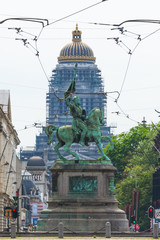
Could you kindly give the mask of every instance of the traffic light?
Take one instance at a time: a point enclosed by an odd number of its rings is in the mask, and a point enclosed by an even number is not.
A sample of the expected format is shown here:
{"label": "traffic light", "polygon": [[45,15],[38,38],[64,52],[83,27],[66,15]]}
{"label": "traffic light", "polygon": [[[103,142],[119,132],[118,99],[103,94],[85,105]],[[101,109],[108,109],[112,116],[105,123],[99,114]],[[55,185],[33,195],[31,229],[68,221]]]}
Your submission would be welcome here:
{"label": "traffic light", "polygon": [[135,224],[136,222],[135,216],[133,216],[135,215],[131,216],[131,223]]}
{"label": "traffic light", "polygon": [[12,218],[17,218],[18,216],[18,209],[17,208],[13,208],[12,211]]}
{"label": "traffic light", "polygon": [[148,217],[150,218],[154,218],[154,209],[151,205],[148,209]]}
{"label": "traffic light", "polygon": [[14,201],[14,206],[15,208],[18,207],[18,197],[16,196],[13,197]]}

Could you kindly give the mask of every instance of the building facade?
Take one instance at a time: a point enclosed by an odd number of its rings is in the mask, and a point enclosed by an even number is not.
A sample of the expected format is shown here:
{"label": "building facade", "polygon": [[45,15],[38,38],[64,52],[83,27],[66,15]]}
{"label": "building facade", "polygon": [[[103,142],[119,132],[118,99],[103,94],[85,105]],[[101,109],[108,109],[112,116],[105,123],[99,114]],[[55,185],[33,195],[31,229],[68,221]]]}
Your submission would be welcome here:
{"label": "building facade", "polygon": [[17,195],[16,194],[17,189],[20,185],[21,177],[20,172],[17,171],[17,166],[19,163],[19,170],[20,168],[20,163],[16,154],[16,149],[20,142],[17,133],[14,128],[12,124],[11,111],[10,94],[9,90],[0,90],[0,231],[2,231],[6,228],[7,228],[8,219],[4,216],[4,208],[7,207],[13,206],[14,202],[14,201],[13,197]]}
{"label": "building facade", "polygon": [[41,201],[45,203],[47,203],[47,201],[49,198],[50,184],[48,180],[49,176],[47,172],[47,169],[45,161],[40,157],[38,156],[34,156],[30,158],[27,164],[26,170],[30,173],[31,173],[33,183],[37,186],[36,187],[38,190],[41,197]]}
{"label": "building facade", "polygon": [[[22,230],[29,229],[29,227],[37,225],[37,221],[41,211],[47,207],[46,200],[45,202],[42,198],[41,192],[44,184],[42,180],[42,183],[40,180],[44,171],[42,170],[43,166],[42,166],[43,162],[42,161],[40,173],[34,170],[34,174],[33,175],[29,172],[25,170],[23,173],[22,178],[22,188],[21,199],[22,197],[21,206],[21,228]],[[29,161],[33,160],[32,162],[37,161],[37,159],[39,163],[38,157],[36,160],[33,158]],[[33,168],[33,164],[28,164],[32,166]],[[31,173],[32,171],[33,169],[31,169]]]}

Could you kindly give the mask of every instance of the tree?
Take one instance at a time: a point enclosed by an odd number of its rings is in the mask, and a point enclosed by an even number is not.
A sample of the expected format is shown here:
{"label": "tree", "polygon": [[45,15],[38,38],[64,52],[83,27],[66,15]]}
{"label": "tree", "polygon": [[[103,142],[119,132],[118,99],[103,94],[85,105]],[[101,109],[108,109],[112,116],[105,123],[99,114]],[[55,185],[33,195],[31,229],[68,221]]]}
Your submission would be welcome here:
{"label": "tree", "polygon": [[113,164],[117,169],[115,176],[117,181],[121,179],[122,179],[124,170],[126,165],[128,164],[129,160],[133,158],[133,156],[137,155],[138,151],[138,147],[141,141],[145,139],[146,138],[148,133],[153,129],[153,126],[148,125],[144,125],[140,124],[141,125],[131,128],[129,132],[124,132],[118,135],[112,136],[112,140],[114,144],[114,149],[112,150],[109,149],[110,145],[107,145],[104,149],[105,154],[110,158]]}
{"label": "tree", "polygon": [[[157,133],[157,129],[152,125],[143,126],[145,125],[140,125],[130,129],[129,133],[123,133],[116,136],[113,136],[113,140],[115,147],[112,153],[109,149],[109,146],[106,146],[105,151],[106,155],[110,157],[110,158],[113,163],[113,165],[117,167],[116,184],[115,192],[117,200],[120,202],[119,207],[124,210],[124,206],[129,202],[131,205],[132,201],[132,193],[135,188],[136,187],[140,194],[139,218],[139,222],[141,230],[149,229],[149,220],[145,214],[148,208],[152,203],[152,180],[155,169],[158,165],[158,154],[153,147],[154,145],[154,139]],[[132,177],[130,177],[135,175],[136,179]]]}
{"label": "tree", "polygon": [[137,181],[137,189],[139,192],[139,222],[141,229],[141,230],[148,229],[149,227],[149,220],[145,214],[149,206],[152,205],[152,178],[154,170],[153,166],[147,169],[142,167],[144,166],[143,165],[139,166],[137,165],[132,168],[127,168],[126,170],[128,173],[127,177],[120,181],[116,186],[115,191],[116,197],[120,204],[119,207],[124,210],[124,206],[129,202],[131,206],[132,202],[132,193],[135,188],[135,179],[130,177],[132,176],[130,175],[136,175]]}

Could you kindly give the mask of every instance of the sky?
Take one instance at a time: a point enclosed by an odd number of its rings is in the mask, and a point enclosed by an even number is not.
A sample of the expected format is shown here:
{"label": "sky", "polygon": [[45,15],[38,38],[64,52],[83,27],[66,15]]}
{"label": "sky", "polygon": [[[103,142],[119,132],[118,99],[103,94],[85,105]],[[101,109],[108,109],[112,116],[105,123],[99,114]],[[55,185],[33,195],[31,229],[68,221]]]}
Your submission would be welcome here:
{"label": "sky", "polygon": [[[160,6],[160,0],[155,0],[151,1],[147,0],[110,0],[106,1],[90,0],[81,1],[75,0],[44,0],[25,1],[19,0],[6,0],[1,3],[0,18],[0,89],[10,89],[12,116],[12,122],[17,132],[21,142],[19,147],[34,146],[36,135],[39,135],[41,129],[35,126],[45,125],[46,111],[46,93],[48,89],[48,79],[51,77],[52,71],[56,66],[58,57],[61,49],[68,43],[72,41],[72,32],[77,24],[82,33],[82,41],[91,47],[96,58],[96,64],[101,71],[108,100],[107,109],[107,124],[111,126],[114,134],[129,131],[130,128],[138,125],[145,118],[148,124],[159,122],[159,114],[155,112],[155,108],[160,111],[160,23],[148,23],[144,21],[139,22],[126,20],[148,19],[151,20],[160,20],[159,12]],[[42,18],[48,20],[49,26],[44,20],[44,26],[40,23],[23,21],[10,19],[4,22],[1,21],[10,18],[27,18]],[[114,26],[120,24],[120,26]]]}

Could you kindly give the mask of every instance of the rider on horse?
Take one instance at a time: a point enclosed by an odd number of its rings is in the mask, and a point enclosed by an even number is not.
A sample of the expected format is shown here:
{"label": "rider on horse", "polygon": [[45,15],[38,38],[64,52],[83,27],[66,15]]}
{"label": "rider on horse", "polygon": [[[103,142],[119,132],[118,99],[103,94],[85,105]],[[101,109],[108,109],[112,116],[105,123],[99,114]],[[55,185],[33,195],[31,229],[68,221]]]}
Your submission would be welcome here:
{"label": "rider on horse", "polygon": [[[72,127],[76,134],[80,134],[81,135],[79,143],[83,146],[88,146],[88,143],[85,142],[85,138],[87,131],[87,126],[85,122],[86,118],[86,111],[80,107],[81,102],[78,96],[75,96],[72,98],[72,95],[71,93],[65,100],[66,104],[70,109],[70,112],[73,118],[72,121]],[[71,97],[72,99],[72,101],[74,103],[71,103]]]}

